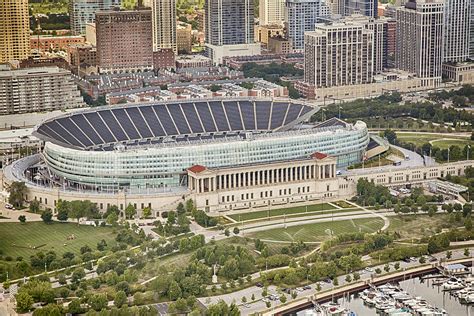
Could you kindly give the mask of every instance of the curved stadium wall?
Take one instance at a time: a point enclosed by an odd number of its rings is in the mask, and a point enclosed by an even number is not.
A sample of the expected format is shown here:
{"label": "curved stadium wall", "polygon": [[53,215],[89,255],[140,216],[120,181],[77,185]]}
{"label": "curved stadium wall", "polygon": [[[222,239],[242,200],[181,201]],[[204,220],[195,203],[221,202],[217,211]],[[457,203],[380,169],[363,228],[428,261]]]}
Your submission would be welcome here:
{"label": "curved stadium wall", "polygon": [[57,185],[104,191],[115,191],[121,188],[153,188],[186,186],[186,169],[196,164],[212,167],[224,167],[285,160],[307,157],[317,151],[338,157],[338,166],[346,166],[360,161],[369,141],[366,124],[360,121],[353,125],[339,121],[329,124],[323,123],[314,127],[300,128],[300,123],[310,118],[319,109],[300,101],[269,99],[225,99],[173,101],[133,105],[94,108],[71,113],[44,122],[36,128],[35,135],[45,141],[43,159]]}
{"label": "curved stadium wall", "polygon": [[224,140],[208,142],[199,142],[169,146],[164,145],[148,148],[109,152],[105,151],[83,151],[64,147],[51,143],[46,143],[44,151],[44,158],[48,166],[55,174],[75,183],[96,186],[104,188],[119,187],[153,187],[185,185],[183,178],[186,169],[195,164],[211,167],[227,166],[284,160],[306,157],[317,151],[338,157],[338,166],[346,166],[360,161],[368,142],[368,133],[364,123],[358,122],[352,129],[333,129],[329,128],[287,132],[264,135],[256,135],[252,139]]}

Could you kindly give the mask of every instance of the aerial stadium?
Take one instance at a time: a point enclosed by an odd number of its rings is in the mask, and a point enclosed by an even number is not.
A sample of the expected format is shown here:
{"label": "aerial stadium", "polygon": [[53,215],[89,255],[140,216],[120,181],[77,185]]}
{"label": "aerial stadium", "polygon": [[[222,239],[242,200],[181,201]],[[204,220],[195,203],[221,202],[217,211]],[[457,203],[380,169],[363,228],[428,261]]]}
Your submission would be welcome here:
{"label": "aerial stadium", "polygon": [[34,135],[45,141],[43,160],[51,182],[59,186],[106,191],[128,188],[149,188],[186,186],[186,169],[197,164],[212,167],[221,167],[293,159],[307,156],[317,150],[337,157],[339,166],[344,166],[360,161],[369,139],[365,124],[361,122],[351,125],[340,121],[312,126],[301,126],[319,109],[301,102],[289,101],[238,99],[224,99],[222,100],[169,102],[128,106],[95,108],[69,114],[46,121],[35,128]]}

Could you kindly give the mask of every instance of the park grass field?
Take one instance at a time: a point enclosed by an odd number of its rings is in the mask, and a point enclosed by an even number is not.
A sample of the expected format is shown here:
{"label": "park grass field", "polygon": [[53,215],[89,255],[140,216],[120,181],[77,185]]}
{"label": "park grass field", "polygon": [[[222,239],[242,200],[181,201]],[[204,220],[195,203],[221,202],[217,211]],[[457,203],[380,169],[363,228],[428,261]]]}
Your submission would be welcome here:
{"label": "park grass field", "polygon": [[417,146],[421,146],[426,143],[431,142],[433,146],[436,146],[442,149],[448,148],[449,146],[456,145],[462,147],[469,144],[474,146],[474,142],[467,137],[452,135],[448,133],[442,134],[410,133],[397,133],[397,138],[401,141],[409,143],[413,143]]}
{"label": "park grass field", "polygon": [[449,215],[445,213],[438,213],[431,217],[426,214],[408,215],[396,216],[390,217],[390,225],[388,229],[389,232],[398,232],[401,239],[405,239],[427,237],[440,232],[444,228],[456,228],[459,224],[449,222]]}
{"label": "park grass field", "polygon": [[379,218],[369,218],[365,219],[344,220],[340,221],[306,224],[284,228],[277,228],[259,232],[247,234],[246,237],[256,238],[264,240],[286,241],[293,242],[299,241],[308,242],[320,242],[330,237],[329,234],[330,229],[335,236],[342,233],[359,232],[359,231],[371,233],[375,232],[383,227],[383,220]]}
{"label": "park grass field", "polygon": [[[19,256],[24,258],[28,258],[38,252],[43,252],[54,251],[59,255],[69,251],[76,254],[80,254],[80,248],[85,245],[89,245],[92,249],[96,249],[97,242],[103,239],[110,245],[115,243],[114,239],[116,235],[113,228],[109,227],[95,227],[70,223],[58,223],[46,224],[42,222],[30,222],[25,224],[17,223],[0,223],[0,249],[3,253],[3,256],[10,256],[14,259]],[[73,240],[67,240],[73,233],[76,238]],[[39,247],[36,249],[31,249],[34,247]]]}
{"label": "park grass field", "polygon": [[285,215],[290,216],[294,214],[309,212],[314,212],[327,210],[336,209],[335,207],[327,203],[321,203],[317,204],[311,204],[313,205],[295,207],[278,209],[271,210],[257,211],[244,213],[234,214],[227,216],[237,221],[246,221]]}

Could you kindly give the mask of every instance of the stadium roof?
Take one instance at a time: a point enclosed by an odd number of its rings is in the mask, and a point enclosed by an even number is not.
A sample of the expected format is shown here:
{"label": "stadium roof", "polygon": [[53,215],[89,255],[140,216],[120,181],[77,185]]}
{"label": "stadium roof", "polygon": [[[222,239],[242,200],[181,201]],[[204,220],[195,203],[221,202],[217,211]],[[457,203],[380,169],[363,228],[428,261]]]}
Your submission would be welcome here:
{"label": "stadium roof", "polygon": [[33,134],[43,140],[67,147],[88,150],[112,150],[121,144],[127,146],[157,144],[172,142],[219,138],[228,135],[242,135],[250,133],[274,132],[288,130],[296,124],[309,118],[317,109],[302,102],[286,100],[258,99],[247,98],[243,99],[227,99],[171,101],[145,104],[95,108],[75,112],[48,120],[37,126]]}

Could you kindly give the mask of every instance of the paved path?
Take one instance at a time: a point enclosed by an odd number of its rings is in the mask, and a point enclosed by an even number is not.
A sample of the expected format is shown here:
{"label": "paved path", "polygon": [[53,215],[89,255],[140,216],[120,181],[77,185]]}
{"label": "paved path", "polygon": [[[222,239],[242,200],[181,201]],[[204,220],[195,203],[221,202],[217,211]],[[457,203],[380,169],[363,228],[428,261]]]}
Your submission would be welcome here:
{"label": "paved path", "polygon": [[7,218],[0,218],[0,223],[13,222],[19,222],[18,217],[22,215],[26,216],[26,220],[27,222],[31,222],[42,221],[41,216],[40,214],[31,213],[24,210],[10,210],[5,208],[5,204],[2,202],[0,202],[0,216],[5,217]]}

